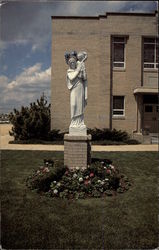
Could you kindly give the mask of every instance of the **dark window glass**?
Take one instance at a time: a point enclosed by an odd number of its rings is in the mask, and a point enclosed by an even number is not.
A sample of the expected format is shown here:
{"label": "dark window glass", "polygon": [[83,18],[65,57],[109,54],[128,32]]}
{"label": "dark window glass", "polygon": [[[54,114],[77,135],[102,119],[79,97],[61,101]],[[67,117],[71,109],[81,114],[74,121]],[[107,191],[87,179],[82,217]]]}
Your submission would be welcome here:
{"label": "dark window glass", "polygon": [[144,64],[144,68],[154,68],[154,64],[150,64],[146,63]]}
{"label": "dark window glass", "polygon": [[153,106],[147,105],[145,107],[145,112],[153,112]]}
{"label": "dark window glass", "polygon": [[123,115],[124,114],[123,110],[119,111],[121,110],[113,110],[113,115]]}
{"label": "dark window glass", "polygon": [[155,38],[144,38],[144,42],[147,43],[155,43]]}
{"label": "dark window glass", "polygon": [[114,37],[113,41],[116,42],[125,43],[125,37]]}
{"label": "dark window glass", "polygon": [[158,63],[159,61],[159,45],[157,43],[156,45],[156,63]]}
{"label": "dark window glass", "polygon": [[158,96],[156,95],[143,95],[143,103],[146,104],[157,104],[158,102]]}
{"label": "dark window glass", "polygon": [[144,62],[154,63],[155,55],[155,44],[144,44]]}
{"label": "dark window glass", "polygon": [[159,106],[156,106],[156,112],[159,112]]}
{"label": "dark window glass", "polygon": [[124,62],[124,50],[125,44],[119,43],[114,43],[114,56],[113,61],[116,62]]}
{"label": "dark window glass", "polygon": [[124,109],[124,96],[114,96],[113,99],[113,109]]}

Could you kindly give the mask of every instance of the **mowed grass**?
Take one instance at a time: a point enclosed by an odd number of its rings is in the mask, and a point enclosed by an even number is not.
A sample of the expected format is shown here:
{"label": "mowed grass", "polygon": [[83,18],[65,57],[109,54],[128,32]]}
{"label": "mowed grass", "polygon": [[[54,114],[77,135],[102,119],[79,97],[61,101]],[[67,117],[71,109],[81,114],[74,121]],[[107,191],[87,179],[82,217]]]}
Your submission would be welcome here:
{"label": "mowed grass", "polygon": [[1,215],[2,219],[1,226],[1,238],[2,248],[7,249],[153,249],[158,247],[158,201],[157,196],[158,192],[157,188],[158,182],[158,157],[157,152],[114,152],[110,153],[104,152],[92,154],[95,157],[112,159],[114,165],[118,166],[121,172],[128,176],[132,184],[131,189],[125,193],[112,197],[71,201],[67,200],[55,199],[47,198],[29,190],[25,184],[25,180],[32,170],[38,168],[43,162],[43,158],[50,158],[63,159],[63,152],[29,151],[1,151],[2,197]]}

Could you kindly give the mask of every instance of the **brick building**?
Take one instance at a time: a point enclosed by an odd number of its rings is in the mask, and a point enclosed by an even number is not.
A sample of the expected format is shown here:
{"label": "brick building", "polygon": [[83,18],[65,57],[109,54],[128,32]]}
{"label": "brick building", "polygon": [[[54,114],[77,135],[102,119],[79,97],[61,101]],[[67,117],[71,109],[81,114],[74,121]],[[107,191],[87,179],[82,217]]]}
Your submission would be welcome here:
{"label": "brick building", "polygon": [[52,129],[68,130],[70,119],[69,92],[66,85],[66,73],[68,66],[65,62],[64,55],[66,51],[76,50],[78,51],[85,50],[88,54],[88,59],[86,63],[88,82],[88,104],[85,110],[85,123],[88,128],[114,128],[124,130],[130,133],[136,133],[141,134],[146,130],[152,133],[157,133],[158,105],[158,12],[153,13],[106,13],[106,15],[81,17],[77,16],[52,16],[52,71],[51,86],[52,90],[51,105],[51,125]]}

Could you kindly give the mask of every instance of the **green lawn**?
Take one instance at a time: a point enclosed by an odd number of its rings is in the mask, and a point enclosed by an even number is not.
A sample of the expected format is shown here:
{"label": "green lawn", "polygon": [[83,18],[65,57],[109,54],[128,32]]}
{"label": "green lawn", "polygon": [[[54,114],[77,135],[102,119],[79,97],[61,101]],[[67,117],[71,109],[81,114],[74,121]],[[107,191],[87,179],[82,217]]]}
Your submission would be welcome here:
{"label": "green lawn", "polygon": [[131,189],[125,193],[112,197],[72,201],[48,198],[40,195],[27,189],[25,185],[25,179],[30,173],[34,169],[38,168],[43,162],[43,158],[63,158],[63,152],[25,151],[13,151],[1,150],[2,197],[1,214],[2,219],[1,226],[1,241],[3,249],[153,249],[158,247],[158,200],[157,196],[158,192],[157,188],[158,182],[158,152],[127,152],[123,153],[119,152],[106,153],[108,152],[93,153],[94,157],[105,158],[113,159],[113,164],[119,167],[120,171],[128,176],[132,184]]}

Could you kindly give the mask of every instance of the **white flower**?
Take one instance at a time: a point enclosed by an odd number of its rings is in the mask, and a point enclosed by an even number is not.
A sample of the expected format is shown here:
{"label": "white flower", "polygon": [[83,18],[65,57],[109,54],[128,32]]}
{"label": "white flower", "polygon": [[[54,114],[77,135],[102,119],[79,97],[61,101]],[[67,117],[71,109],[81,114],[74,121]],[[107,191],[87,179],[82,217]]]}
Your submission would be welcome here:
{"label": "white flower", "polygon": [[104,181],[102,181],[101,184],[104,185]]}
{"label": "white flower", "polygon": [[57,182],[57,186],[60,187],[61,185],[60,181],[58,184]]}
{"label": "white flower", "polygon": [[104,165],[104,169],[107,169],[106,165],[105,167]]}
{"label": "white flower", "polygon": [[77,174],[75,172],[73,175],[73,178],[76,178],[77,176]]}
{"label": "white flower", "polygon": [[109,168],[114,169],[114,166],[112,165],[109,166],[111,167]]}
{"label": "white flower", "polygon": [[98,183],[101,183],[101,180],[98,180]]}
{"label": "white flower", "polygon": [[109,181],[109,179],[107,178],[105,178],[105,181]]}
{"label": "white flower", "polygon": [[41,171],[37,170],[37,174],[41,173],[39,172]]}
{"label": "white flower", "polygon": [[76,166],[76,170],[79,170],[81,168],[77,167]]}
{"label": "white flower", "polygon": [[56,184],[56,181],[53,181],[54,184]]}
{"label": "white flower", "polygon": [[45,172],[49,172],[50,171],[48,167],[46,167],[45,170]]}
{"label": "white flower", "polygon": [[83,178],[81,176],[79,179],[79,182],[83,182]]}
{"label": "white flower", "polygon": [[85,179],[89,179],[89,178],[88,174],[85,178]]}
{"label": "white flower", "polygon": [[55,193],[53,194],[55,194],[59,193],[58,192],[57,188],[56,190],[55,188],[53,192]]}

